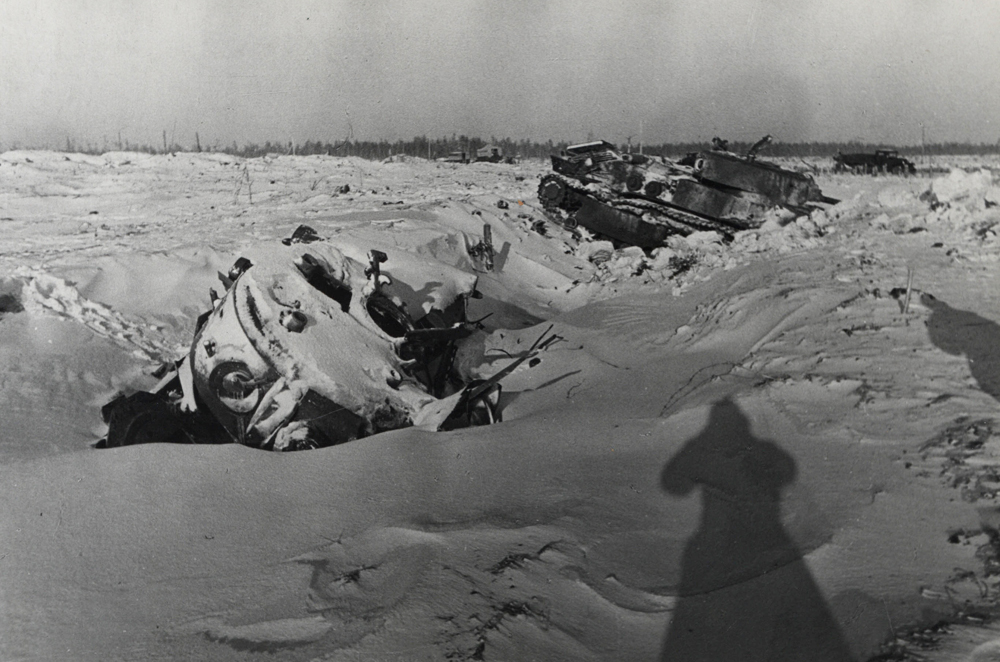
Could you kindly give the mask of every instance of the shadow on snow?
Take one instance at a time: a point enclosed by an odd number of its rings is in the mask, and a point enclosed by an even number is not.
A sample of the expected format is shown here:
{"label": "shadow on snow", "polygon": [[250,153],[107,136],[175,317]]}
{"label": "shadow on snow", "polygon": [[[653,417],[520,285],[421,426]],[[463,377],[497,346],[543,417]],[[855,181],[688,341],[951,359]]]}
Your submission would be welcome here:
{"label": "shadow on snow", "polygon": [[773,442],[755,438],[743,413],[734,402],[726,400],[714,404],[706,427],[671,459],[661,474],[661,485],[667,493],[681,497],[700,487],[703,505],[700,527],[688,542],[682,558],[679,598],[661,651],[660,662],[715,662],[722,660],[789,662],[807,660],[811,662],[844,661],[853,659],[844,637],[793,540],[785,530],[780,517],[782,491],[795,481],[796,467],[793,458]]}
{"label": "shadow on snow", "polygon": [[954,308],[925,292],[921,297],[921,301],[932,313],[927,323],[930,339],[935,346],[952,355],[963,355],[967,358],[970,370],[980,389],[1000,402],[1000,325],[975,313]]}

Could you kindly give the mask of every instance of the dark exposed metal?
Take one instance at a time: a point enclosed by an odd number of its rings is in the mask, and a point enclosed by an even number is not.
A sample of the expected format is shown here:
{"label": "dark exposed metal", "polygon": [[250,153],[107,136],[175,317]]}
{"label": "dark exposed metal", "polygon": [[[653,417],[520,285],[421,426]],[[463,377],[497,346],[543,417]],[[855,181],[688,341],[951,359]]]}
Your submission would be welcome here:
{"label": "dark exposed metal", "polygon": [[894,150],[877,150],[873,153],[859,153],[843,154],[839,153],[833,157],[835,164],[834,168],[835,172],[850,172],[868,174],[884,173],[895,174],[916,174],[916,168],[914,163],[901,156]]}

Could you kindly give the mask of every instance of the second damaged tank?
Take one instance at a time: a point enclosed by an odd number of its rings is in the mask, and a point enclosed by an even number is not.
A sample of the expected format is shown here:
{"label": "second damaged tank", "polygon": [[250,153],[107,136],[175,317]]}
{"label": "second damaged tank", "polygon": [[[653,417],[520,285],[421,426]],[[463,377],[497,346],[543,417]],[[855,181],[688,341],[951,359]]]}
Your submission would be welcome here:
{"label": "second damaged tank", "polygon": [[605,140],[570,146],[560,155],[551,157],[553,172],[543,176],[538,189],[539,200],[544,208],[568,227],[580,226],[620,243],[652,248],[662,245],[668,236],[676,234],[686,235],[699,230],[713,230],[730,237],[736,231],[759,227],[770,210],[784,209],[797,214],[806,214],[820,205],[836,203],[834,199],[824,196],[812,177],[756,158],[756,153],[771,140],[768,135],[742,156],[728,151],[720,140],[713,150],[692,154],[679,161],[634,154],[622,154]]}

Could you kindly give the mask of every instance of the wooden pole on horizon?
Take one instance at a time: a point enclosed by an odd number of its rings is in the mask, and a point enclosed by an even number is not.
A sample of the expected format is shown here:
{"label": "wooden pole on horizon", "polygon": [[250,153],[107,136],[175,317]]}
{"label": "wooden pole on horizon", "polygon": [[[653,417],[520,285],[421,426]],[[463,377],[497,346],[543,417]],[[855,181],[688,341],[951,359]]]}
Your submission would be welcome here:
{"label": "wooden pole on horizon", "polygon": [[163,131],[163,153],[167,153],[167,133],[165,129]]}
{"label": "wooden pole on horizon", "polygon": [[198,133],[197,131],[195,135],[196,139],[196,151],[200,153],[202,150],[201,151],[200,138]]}

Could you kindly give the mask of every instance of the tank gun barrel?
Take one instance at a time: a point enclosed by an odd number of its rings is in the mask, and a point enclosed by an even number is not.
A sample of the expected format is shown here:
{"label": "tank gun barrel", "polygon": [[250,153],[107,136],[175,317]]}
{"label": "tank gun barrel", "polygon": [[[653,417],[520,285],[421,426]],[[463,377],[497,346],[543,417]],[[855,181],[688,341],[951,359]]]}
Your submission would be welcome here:
{"label": "tank gun barrel", "polygon": [[756,158],[757,152],[772,142],[772,137],[769,133],[755,143],[748,151],[746,155],[746,159],[751,161]]}

